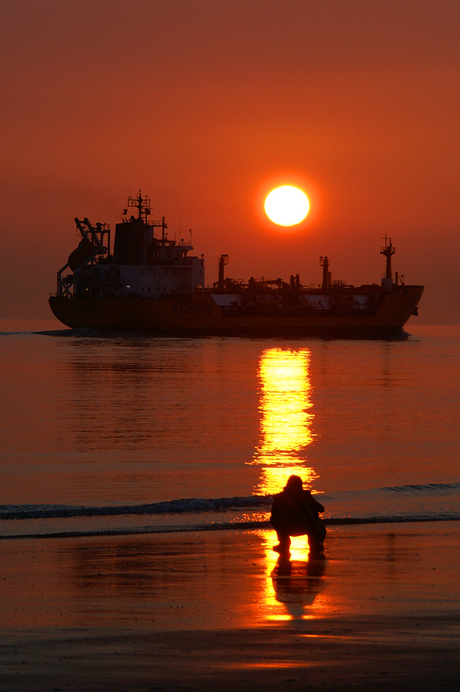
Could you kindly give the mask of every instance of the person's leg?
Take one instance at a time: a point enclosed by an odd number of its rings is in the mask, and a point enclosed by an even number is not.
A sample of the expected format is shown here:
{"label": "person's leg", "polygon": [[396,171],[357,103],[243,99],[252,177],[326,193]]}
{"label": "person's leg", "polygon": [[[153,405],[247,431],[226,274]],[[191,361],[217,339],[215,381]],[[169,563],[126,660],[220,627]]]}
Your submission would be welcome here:
{"label": "person's leg", "polygon": [[280,553],[288,552],[291,544],[291,540],[289,535],[283,533],[277,532],[277,536],[279,543],[277,546],[274,546],[274,550]]}
{"label": "person's leg", "polygon": [[309,553],[309,558],[315,558],[323,556],[323,544],[322,542],[316,533],[308,533]]}

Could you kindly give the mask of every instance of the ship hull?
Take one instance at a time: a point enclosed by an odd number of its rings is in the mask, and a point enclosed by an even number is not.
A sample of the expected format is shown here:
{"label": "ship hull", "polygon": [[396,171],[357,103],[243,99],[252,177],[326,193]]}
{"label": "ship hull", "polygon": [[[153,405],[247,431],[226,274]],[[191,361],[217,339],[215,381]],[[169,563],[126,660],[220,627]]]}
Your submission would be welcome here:
{"label": "ship hull", "polygon": [[122,297],[99,299],[51,296],[49,302],[52,311],[59,321],[71,328],[90,328],[99,330],[121,332],[136,332],[183,337],[221,336],[274,337],[298,337],[389,339],[396,338],[403,333],[403,327],[416,309],[423,292],[423,286],[402,286],[393,292],[386,295],[374,311],[316,311],[300,308],[249,307],[223,308],[216,303],[211,293],[204,292],[158,299],[149,299]]}

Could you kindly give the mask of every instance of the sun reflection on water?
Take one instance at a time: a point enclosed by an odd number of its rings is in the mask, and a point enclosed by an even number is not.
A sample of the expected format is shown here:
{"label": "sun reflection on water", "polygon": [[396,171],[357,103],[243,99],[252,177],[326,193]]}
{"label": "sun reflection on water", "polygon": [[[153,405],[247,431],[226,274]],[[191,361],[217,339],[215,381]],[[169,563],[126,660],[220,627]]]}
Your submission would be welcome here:
{"label": "sun reflection on water", "polygon": [[306,488],[311,487],[313,481],[318,477],[314,470],[308,465],[304,449],[313,442],[312,423],[313,419],[309,371],[310,351],[305,348],[294,350],[288,349],[272,348],[264,351],[261,356],[259,366],[260,398],[260,440],[251,463],[261,466],[260,478],[255,490],[256,494],[275,494],[283,488],[290,474],[301,475]]}

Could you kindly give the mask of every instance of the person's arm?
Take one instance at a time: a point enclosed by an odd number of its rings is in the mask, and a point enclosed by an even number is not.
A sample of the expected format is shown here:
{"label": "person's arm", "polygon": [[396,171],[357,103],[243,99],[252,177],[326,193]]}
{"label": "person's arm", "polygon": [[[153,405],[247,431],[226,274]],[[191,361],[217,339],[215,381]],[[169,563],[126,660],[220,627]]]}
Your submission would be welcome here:
{"label": "person's arm", "polygon": [[319,513],[323,513],[325,510],[324,506],[313,498],[312,497],[314,504],[315,502],[315,507]]}
{"label": "person's arm", "polygon": [[270,520],[273,526],[275,527],[278,515],[279,515],[279,501],[278,503],[277,498],[276,495],[273,503]]}
{"label": "person's arm", "polygon": [[324,506],[316,500],[312,496],[310,491],[305,491],[307,492],[309,496],[308,501],[311,508],[320,513],[324,512],[325,510]]}

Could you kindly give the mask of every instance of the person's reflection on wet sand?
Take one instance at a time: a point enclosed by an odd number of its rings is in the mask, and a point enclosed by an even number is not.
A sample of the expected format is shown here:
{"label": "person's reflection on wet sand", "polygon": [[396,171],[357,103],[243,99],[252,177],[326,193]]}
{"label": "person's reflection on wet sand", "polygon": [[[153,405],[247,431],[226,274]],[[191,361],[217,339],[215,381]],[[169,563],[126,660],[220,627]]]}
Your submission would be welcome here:
{"label": "person's reflection on wet sand", "polygon": [[324,560],[291,561],[288,556],[280,555],[271,576],[275,593],[276,600],[284,604],[292,618],[301,618],[305,608],[312,605],[322,588],[322,577],[325,571],[326,564]]}

